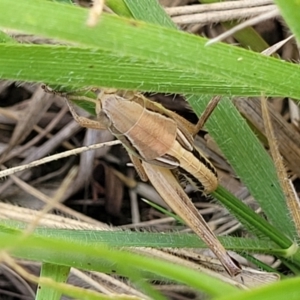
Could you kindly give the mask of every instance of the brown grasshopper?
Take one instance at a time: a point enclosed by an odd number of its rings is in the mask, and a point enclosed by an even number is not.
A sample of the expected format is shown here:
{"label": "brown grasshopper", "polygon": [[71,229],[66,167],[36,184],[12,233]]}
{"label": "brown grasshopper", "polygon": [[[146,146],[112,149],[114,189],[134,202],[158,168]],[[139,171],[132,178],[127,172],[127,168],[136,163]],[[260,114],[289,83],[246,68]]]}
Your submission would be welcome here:
{"label": "brown grasshopper", "polygon": [[212,164],[194,147],[193,137],[202,127],[219,100],[219,97],[214,97],[200,118],[198,124],[194,125],[175,113],[168,110],[162,106],[147,99],[143,95],[127,92],[117,92],[113,90],[105,90],[99,93],[99,100],[96,105],[97,121],[88,119],[80,116],[76,113],[72,104],[68,99],[67,103],[74,118],[82,127],[97,129],[108,129],[120,140],[127,150],[132,161],[141,179],[145,181],[149,179],[158,192],[165,201],[187,224],[206,243],[219,259],[228,273],[233,277],[242,271],[239,266],[227,252],[206,223],[184,191],[177,179],[178,171],[188,180],[201,185],[204,193],[210,193],[218,187],[218,179],[216,171]]}

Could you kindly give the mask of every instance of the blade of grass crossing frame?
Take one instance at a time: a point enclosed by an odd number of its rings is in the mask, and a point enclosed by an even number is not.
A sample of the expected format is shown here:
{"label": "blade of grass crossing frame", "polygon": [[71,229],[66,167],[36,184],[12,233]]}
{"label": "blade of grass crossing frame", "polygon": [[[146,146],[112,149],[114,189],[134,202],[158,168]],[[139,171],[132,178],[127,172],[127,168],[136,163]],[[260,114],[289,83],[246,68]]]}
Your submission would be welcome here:
{"label": "blade of grass crossing frame", "polygon": [[[288,95],[294,98],[300,98],[300,87],[291,83],[300,81],[299,66],[221,43],[205,48],[206,39],[164,27],[154,25],[121,18],[117,16],[103,14],[100,20],[95,28],[88,28],[86,24],[87,12],[81,8],[73,6],[39,0],[13,2],[8,0],[0,0],[0,9],[7,12],[0,17],[0,26],[55,39],[70,42],[85,48],[97,48],[115,55],[112,59],[111,66],[118,66],[118,73],[113,72],[107,73],[107,67],[102,65],[101,57],[96,59],[91,58],[90,63],[81,63],[81,72],[77,71],[76,64],[80,61],[79,54],[73,59],[65,60],[61,63],[56,63],[56,50],[51,56],[53,65],[47,69],[50,73],[60,66],[64,68],[64,76],[60,76],[55,80],[68,80],[69,84],[75,82],[79,85],[78,79],[90,77],[90,82],[86,81],[86,85],[95,86],[102,86],[149,91],[200,93],[204,90],[205,93],[221,94],[228,93],[236,95],[260,95],[262,90],[268,95]],[[22,75],[32,66],[29,62],[33,59],[31,55],[26,65],[18,69],[13,74],[2,72],[2,77],[16,76],[18,80],[27,80]],[[0,61],[0,69],[12,63],[11,56],[4,61]],[[129,65],[140,76],[132,79],[132,70],[126,69]],[[13,60],[17,61],[22,59],[22,55],[17,55]],[[178,86],[174,89],[173,80],[177,80]],[[0,48],[0,59],[5,50]],[[38,80],[46,82],[47,76]],[[196,78],[198,83],[191,84]],[[69,26],[69,20],[72,20],[72,26]],[[98,52],[89,50],[90,54]],[[69,47],[65,52],[73,49]],[[106,68],[106,75],[102,72]],[[92,76],[91,72],[97,73]],[[157,82],[152,84],[158,78]]]}

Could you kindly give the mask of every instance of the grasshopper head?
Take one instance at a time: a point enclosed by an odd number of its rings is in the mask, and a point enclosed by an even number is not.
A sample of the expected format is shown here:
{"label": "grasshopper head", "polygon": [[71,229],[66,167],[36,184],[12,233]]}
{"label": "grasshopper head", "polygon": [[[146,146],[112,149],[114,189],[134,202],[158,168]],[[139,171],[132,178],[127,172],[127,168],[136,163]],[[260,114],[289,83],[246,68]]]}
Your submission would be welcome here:
{"label": "grasshopper head", "polygon": [[105,89],[101,89],[97,90],[97,94],[98,104],[96,106],[96,112],[97,116],[98,116],[103,108],[105,100],[106,102],[108,98],[108,95],[116,94],[118,90],[113,88],[107,89],[103,88]]}
{"label": "grasshopper head", "polygon": [[108,128],[110,128],[112,125],[112,121],[108,115],[105,112],[103,108],[105,105],[106,101],[110,101],[108,100],[110,99],[112,94],[115,94],[117,90],[115,89],[101,89],[97,91],[97,99],[98,101],[96,103],[96,114],[99,121]]}

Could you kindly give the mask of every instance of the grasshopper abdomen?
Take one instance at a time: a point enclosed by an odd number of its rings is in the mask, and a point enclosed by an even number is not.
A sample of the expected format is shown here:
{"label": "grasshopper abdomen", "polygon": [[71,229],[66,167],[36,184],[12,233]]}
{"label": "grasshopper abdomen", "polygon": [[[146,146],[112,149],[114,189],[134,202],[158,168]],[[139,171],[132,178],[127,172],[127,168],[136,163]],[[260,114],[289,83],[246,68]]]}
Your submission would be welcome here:
{"label": "grasshopper abdomen", "polygon": [[[217,173],[215,169],[209,160],[208,160],[195,149],[195,147],[193,151],[189,151],[185,149],[176,141],[175,141],[172,147],[169,151],[168,154],[175,157],[179,161],[180,167],[183,171],[183,174],[194,182],[195,180],[199,182],[203,188],[203,193],[210,193],[216,189],[218,185],[218,180]],[[199,186],[196,182],[196,186],[200,187]]]}

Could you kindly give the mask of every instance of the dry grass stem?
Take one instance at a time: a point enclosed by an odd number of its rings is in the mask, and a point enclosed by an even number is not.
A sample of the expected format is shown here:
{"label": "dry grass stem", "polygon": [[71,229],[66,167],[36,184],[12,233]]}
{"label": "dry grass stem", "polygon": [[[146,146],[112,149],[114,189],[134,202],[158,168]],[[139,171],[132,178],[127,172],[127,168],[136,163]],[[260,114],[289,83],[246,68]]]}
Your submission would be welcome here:
{"label": "dry grass stem", "polygon": [[[175,23],[180,25],[189,24],[209,24],[214,23],[225,22],[235,20],[241,20],[249,18],[253,18],[259,15],[266,15],[272,11],[277,10],[275,5],[268,5],[266,6],[254,7],[248,8],[244,8],[231,10],[221,11],[206,12],[189,15],[178,16],[171,18]],[[257,23],[260,21],[256,21]]]}
{"label": "dry grass stem", "polygon": [[223,11],[242,8],[256,7],[273,4],[273,0],[242,0],[238,1],[224,1],[220,3],[203,4],[195,5],[179,6],[175,7],[165,8],[165,10],[171,17],[181,15],[193,14],[210,11],[215,11],[219,10]]}
{"label": "dry grass stem", "polygon": [[75,211],[64,205],[60,203],[53,203],[51,197],[49,197],[41,192],[30,185],[23,181],[19,178],[13,175],[11,175],[13,182],[19,186],[22,189],[29,194],[37,198],[43,202],[47,204],[53,205],[54,208],[58,209],[62,212],[79,220],[82,220],[90,224],[99,225],[107,228],[109,227],[100,222],[81,213]]}
{"label": "dry grass stem", "polygon": [[283,40],[275,44],[261,52],[261,54],[263,54],[267,56],[270,56],[275,53],[281,48],[289,41],[294,38],[294,35],[290,35],[290,36]]}
{"label": "dry grass stem", "polygon": [[36,217],[28,226],[24,231],[25,236],[26,236],[32,233],[39,223],[42,218],[46,214],[55,207],[56,204],[60,203],[60,200],[63,199],[63,196],[66,191],[71,184],[77,173],[78,169],[77,167],[72,167],[68,174],[63,181],[61,185],[52,198],[52,200],[47,203],[42,210],[39,211]]}
{"label": "dry grass stem", "polygon": [[67,151],[37,160],[28,164],[4,170],[0,172],[0,178],[6,177],[13,174],[44,164],[48,163],[52,161],[75,155],[82,153],[86,151],[98,149],[105,146],[111,146],[116,145],[121,143],[118,141],[111,141],[113,142],[102,143],[89,146],[86,146],[71,150]]}
{"label": "dry grass stem", "polygon": [[[99,222],[92,223],[88,220],[84,220],[83,218],[78,218],[78,216],[71,213],[69,207],[67,212],[59,208],[61,210],[68,216],[73,216],[77,219],[72,219],[69,217],[65,217],[57,215],[52,214],[48,214],[44,215],[40,221],[39,226],[43,227],[63,229],[101,230],[110,230],[111,228],[107,225],[103,223]],[[8,220],[9,223],[11,219],[14,220],[28,224],[36,218],[38,211],[26,208],[21,207],[6,203],[0,202],[0,220]]]}
{"label": "dry grass stem", "polygon": [[278,149],[276,139],[268,110],[267,102],[266,98],[262,96],[261,102],[262,110],[262,114],[265,126],[266,135],[268,139],[271,154],[273,158],[280,184],[283,190],[285,195],[286,201],[288,207],[294,223],[299,237],[300,235],[300,205],[299,200],[295,192],[289,179],[284,165],[283,160]]}

